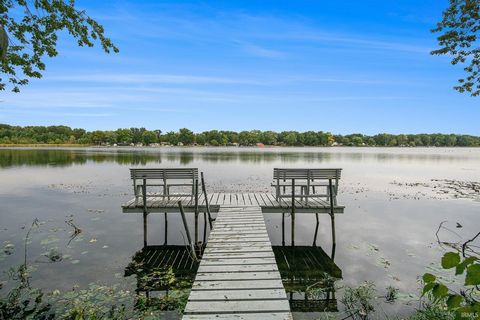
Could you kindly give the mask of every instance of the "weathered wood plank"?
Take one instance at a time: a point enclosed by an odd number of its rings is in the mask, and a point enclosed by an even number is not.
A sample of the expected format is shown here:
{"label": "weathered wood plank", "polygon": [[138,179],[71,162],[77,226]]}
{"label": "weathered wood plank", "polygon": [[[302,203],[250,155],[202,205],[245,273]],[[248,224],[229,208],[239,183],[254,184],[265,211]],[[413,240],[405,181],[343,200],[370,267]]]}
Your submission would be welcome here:
{"label": "weathered wood plank", "polygon": [[268,272],[246,272],[240,273],[236,272],[222,273],[197,273],[195,280],[199,281],[207,281],[212,280],[219,281],[217,280],[229,281],[234,280],[232,281],[239,280],[282,280],[278,272],[270,271]]}
{"label": "weathered wood plank", "polygon": [[230,313],[257,312],[289,312],[290,310],[288,300],[254,300],[246,302],[244,301],[229,300],[221,301],[210,301],[206,303],[198,301],[189,301],[184,311],[185,314],[203,314]]}
{"label": "weathered wood plank", "polygon": [[205,251],[206,254],[212,253],[225,252],[258,252],[262,251],[267,252],[272,252],[271,246],[253,246],[255,247],[250,246],[246,247],[239,245],[235,246],[225,247],[216,247],[208,246]]}
{"label": "weathered wood plank", "polygon": [[[258,319],[265,320],[293,320],[292,316],[290,312],[274,312],[272,313],[246,313],[224,314],[218,314],[213,317],[213,319],[218,320],[260,320]],[[192,314],[190,315],[184,315],[183,318],[185,320],[203,320],[212,319],[212,314]]]}
{"label": "weathered wood plank", "polygon": [[266,251],[257,251],[243,252],[239,251],[241,252],[224,252],[208,253],[208,257],[202,259],[233,259],[233,258],[237,259],[242,258],[273,258],[275,257],[273,253]]}
{"label": "weathered wood plank", "polygon": [[270,242],[266,238],[265,240],[257,241],[251,241],[247,242],[239,241],[225,241],[209,242],[209,248],[225,248],[236,247],[241,245],[245,248],[251,248],[269,246]]}
{"label": "weathered wood plank", "polygon": [[283,284],[280,279],[272,280],[263,280],[250,279],[246,280],[226,281],[219,280],[215,281],[212,280],[208,281],[195,281],[192,287],[192,290],[213,290],[211,289],[232,290],[247,289],[251,290],[260,289],[284,289]]}
{"label": "weathered wood plank", "polygon": [[209,243],[226,243],[224,244],[231,243],[231,244],[238,243],[244,243],[246,244],[251,243],[255,243],[269,241],[269,238],[264,236],[256,237],[224,237],[216,236],[218,237],[213,237],[209,239]]}
{"label": "weathered wood plank", "polygon": [[[256,290],[226,290],[192,291],[188,299],[189,301],[202,300],[200,301],[219,300],[243,300],[282,299],[286,299],[286,292],[282,289],[258,289]],[[204,275],[212,275],[208,273]]]}
{"label": "weathered wood plank", "polygon": [[274,258],[247,258],[241,259],[243,258],[237,259],[206,259],[204,256],[202,259],[202,263],[205,265],[231,265],[242,264],[246,265],[248,264],[252,265],[271,264],[276,262]]}
{"label": "weathered wood plank", "polygon": [[254,265],[226,265],[222,266],[214,265],[204,265],[200,264],[198,272],[212,272],[216,273],[225,272],[249,272],[256,271],[254,272],[267,271],[278,271],[278,268],[275,262],[274,264]]}

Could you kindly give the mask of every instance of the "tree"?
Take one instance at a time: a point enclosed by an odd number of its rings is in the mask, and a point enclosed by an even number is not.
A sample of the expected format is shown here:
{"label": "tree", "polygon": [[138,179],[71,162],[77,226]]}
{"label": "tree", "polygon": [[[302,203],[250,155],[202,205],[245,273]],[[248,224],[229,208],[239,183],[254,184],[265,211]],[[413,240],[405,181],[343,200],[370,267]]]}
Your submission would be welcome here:
{"label": "tree", "polygon": [[105,141],[105,132],[98,130],[97,130],[92,133],[91,140],[93,143],[98,145]]}
{"label": "tree", "polygon": [[178,140],[184,145],[192,145],[194,142],[194,133],[190,130],[186,128],[183,128],[179,130],[179,135]]}
{"label": "tree", "polygon": [[312,131],[308,131],[303,133],[303,141],[305,145],[310,146],[315,146],[319,144],[318,136],[316,132]]}
{"label": "tree", "polygon": [[195,142],[199,145],[205,145],[206,141],[206,137],[204,133],[200,133],[195,136]]}
{"label": "tree", "polygon": [[290,132],[282,132],[283,138],[284,139],[282,139],[285,144],[289,146],[293,146],[297,144],[297,133],[293,131],[288,131]]}
{"label": "tree", "polygon": [[252,144],[253,144],[253,140],[254,140],[250,131],[241,131],[239,134],[238,139],[239,137],[239,143],[246,146]]}
{"label": "tree", "polygon": [[77,9],[73,0],[69,1],[61,0],[35,0],[30,2],[23,0],[1,0],[0,5],[0,72],[6,74],[7,78],[0,78],[0,90],[5,90],[8,81],[12,86],[12,92],[19,92],[19,86],[27,84],[30,78],[41,78],[46,66],[44,62],[45,56],[54,57],[58,55],[57,49],[58,33],[65,30],[77,41],[78,45],[92,47],[96,41],[99,41],[103,49],[107,53],[119,51],[109,38],[105,36],[103,26],[90,17],[82,10]]}
{"label": "tree", "polygon": [[117,129],[116,132],[117,139],[117,143],[124,144],[128,144],[132,143],[133,139],[132,131],[129,129]]}
{"label": "tree", "polygon": [[157,135],[152,131],[144,131],[142,135],[142,140],[144,145],[149,145],[153,143],[157,142]]}
{"label": "tree", "polygon": [[460,92],[469,92],[472,96],[476,96],[480,95],[480,49],[479,45],[480,27],[480,1],[476,0],[450,0],[450,5],[443,13],[443,18],[432,32],[442,33],[437,38],[440,48],[431,52],[434,55],[452,55],[451,63],[454,65],[459,64],[465,64],[464,70],[466,74],[465,78],[459,79],[459,85],[453,88]]}
{"label": "tree", "polygon": [[135,144],[142,143],[143,141],[143,134],[146,130],[146,129],[142,127],[143,128],[130,128],[130,129],[132,136],[132,142]]}
{"label": "tree", "polygon": [[276,133],[272,131],[266,131],[262,133],[262,142],[266,145],[275,145],[277,142],[277,133]]}
{"label": "tree", "polygon": [[362,137],[361,137],[357,135],[358,136],[353,136],[351,140],[351,141],[355,146],[359,146],[363,145],[364,141],[363,141]]}
{"label": "tree", "polygon": [[168,132],[164,135],[162,135],[162,141],[164,141],[172,145],[178,145],[179,140],[178,133],[174,132],[175,131],[172,131]]}

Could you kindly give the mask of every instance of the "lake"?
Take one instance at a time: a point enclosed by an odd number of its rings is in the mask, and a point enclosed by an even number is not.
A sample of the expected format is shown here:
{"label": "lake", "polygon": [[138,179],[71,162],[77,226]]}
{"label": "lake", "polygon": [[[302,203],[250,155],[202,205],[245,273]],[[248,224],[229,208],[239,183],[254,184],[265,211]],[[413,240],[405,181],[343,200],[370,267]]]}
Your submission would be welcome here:
{"label": "lake", "polygon": [[[197,167],[204,172],[208,192],[274,192],[270,186],[274,167],[334,167],[343,168],[337,201],[346,207],[344,214],[336,216],[337,244],[334,263],[342,270],[341,285],[355,286],[367,281],[374,281],[380,296],[389,285],[398,288],[403,299],[393,304],[385,304],[381,307],[389,314],[408,314],[419,304],[406,302],[418,295],[420,284],[417,278],[429,269],[435,270],[443,251],[437,243],[436,230],[443,220],[454,233],[442,229],[439,234],[443,241],[467,239],[480,230],[480,195],[458,182],[480,181],[480,149],[458,148],[198,148],[80,148],[58,149],[0,149],[0,244],[14,249],[0,255],[1,280],[6,281],[8,268],[24,261],[24,239],[34,219],[38,218],[40,225],[33,228],[29,236],[28,259],[37,269],[32,275],[31,284],[36,287],[67,290],[78,284],[81,288],[92,282],[114,283],[122,279],[126,268],[134,255],[143,245],[142,214],[122,213],[121,204],[131,199],[133,192],[128,168],[133,167]],[[315,227],[315,214],[297,215],[296,246],[311,246]],[[180,215],[169,214],[168,244],[185,245]],[[149,244],[163,244],[163,214],[150,214],[149,219]],[[281,245],[281,214],[264,213],[270,239],[274,245]],[[329,254],[331,246],[330,221],[328,215],[321,215],[317,244]],[[53,262],[44,254],[53,250],[63,253],[62,261]],[[295,319],[318,317],[316,312],[294,312]],[[71,239],[74,227],[80,228],[82,233]],[[189,224],[193,229],[193,215],[189,215]]]}

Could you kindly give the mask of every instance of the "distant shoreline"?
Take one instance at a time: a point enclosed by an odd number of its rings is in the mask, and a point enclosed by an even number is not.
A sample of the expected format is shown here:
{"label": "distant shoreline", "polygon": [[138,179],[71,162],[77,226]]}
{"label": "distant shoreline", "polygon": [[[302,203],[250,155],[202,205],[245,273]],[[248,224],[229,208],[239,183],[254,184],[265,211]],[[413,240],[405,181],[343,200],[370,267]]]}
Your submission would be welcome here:
{"label": "distant shoreline", "polygon": [[453,148],[457,149],[464,148],[469,148],[473,149],[480,148],[479,146],[371,146],[367,145],[363,146],[339,145],[331,146],[300,146],[276,145],[254,146],[256,145],[248,146],[233,146],[221,145],[217,146],[209,145],[196,145],[174,146],[170,145],[156,146],[110,146],[94,145],[72,144],[0,144],[0,149],[14,149],[31,148],[46,149],[75,148],[122,149],[165,149],[178,148],[182,149],[197,148],[201,149],[204,148],[220,148],[243,149],[247,148],[252,149],[259,149],[292,148],[356,148],[373,149],[378,148],[399,149],[397,148],[406,149],[440,149]]}
{"label": "distant shoreline", "polygon": [[372,135],[357,133],[344,135],[321,131],[282,131],[278,132],[257,130],[239,131],[212,130],[200,132],[194,132],[186,128],[182,128],[177,131],[148,130],[144,128],[121,128],[114,130],[102,130],[88,131],[84,129],[65,126],[13,126],[0,123],[0,147],[52,147],[116,146],[135,147],[147,146],[151,147],[172,146],[209,146],[213,147],[222,146],[234,147],[245,146],[256,146],[261,148],[267,146],[284,147],[321,147],[340,146],[371,147],[480,147],[480,136],[461,134],[426,133],[410,134],[396,134],[380,133]]}

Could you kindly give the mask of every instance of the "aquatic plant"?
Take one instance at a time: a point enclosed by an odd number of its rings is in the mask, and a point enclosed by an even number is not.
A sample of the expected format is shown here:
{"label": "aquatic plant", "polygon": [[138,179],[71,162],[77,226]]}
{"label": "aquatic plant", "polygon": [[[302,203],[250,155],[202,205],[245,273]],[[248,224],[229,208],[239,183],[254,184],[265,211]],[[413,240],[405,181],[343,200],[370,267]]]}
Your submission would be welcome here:
{"label": "aquatic plant", "polygon": [[480,231],[472,239],[468,240],[460,245],[456,243],[438,242],[456,250],[446,252],[441,259],[441,265],[444,270],[455,270],[455,276],[461,277],[463,281],[462,285],[454,282],[448,284],[440,278],[430,273],[425,273],[422,278],[423,282],[423,296],[427,298],[432,306],[455,315],[455,319],[460,320],[465,319],[480,319],[480,259],[479,254],[476,250],[477,246],[472,244],[480,235]]}
{"label": "aquatic plant", "polygon": [[399,289],[392,286],[388,286],[386,289],[386,291],[385,298],[386,302],[392,303],[393,302],[397,299],[397,294],[398,296]]}
{"label": "aquatic plant", "polygon": [[[91,320],[108,319],[112,320],[145,319],[152,320],[159,319],[165,309],[169,311],[176,310],[183,311],[188,298],[191,283],[176,278],[171,267],[162,269],[144,270],[137,275],[137,285],[142,284],[145,290],[155,290],[160,287],[168,292],[163,296],[150,298],[136,293],[130,289],[134,287],[133,278],[129,277],[118,283],[111,285],[93,283],[82,289],[77,286],[68,291],[47,291],[31,287],[29,281],[36,268],[28,259],[28,247],[32,230],[39,226],[39,221],[35,219],[28,230],[24,240],[24,259],[23,263],[8,270],[8,288],[0,285],[0,319],[10,319],[14,320],[29,319],[51,320],[55,319],[70,320]],[[59,261],[66,257],[55,247],[42,254],[52,262]]]}
{"label": "aquatic plant", "polygon": [[347,314],[353,319],[358,319],[365,320],[369,318],[369,315],[375,312],[374,301],[376,297],[375,285],[371,282],[366,282],[357,287],[345,287],[344,293],[341,301],[344,305],[346,309]]}

